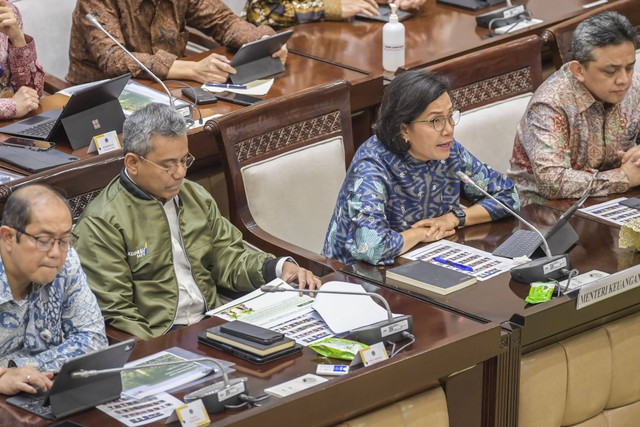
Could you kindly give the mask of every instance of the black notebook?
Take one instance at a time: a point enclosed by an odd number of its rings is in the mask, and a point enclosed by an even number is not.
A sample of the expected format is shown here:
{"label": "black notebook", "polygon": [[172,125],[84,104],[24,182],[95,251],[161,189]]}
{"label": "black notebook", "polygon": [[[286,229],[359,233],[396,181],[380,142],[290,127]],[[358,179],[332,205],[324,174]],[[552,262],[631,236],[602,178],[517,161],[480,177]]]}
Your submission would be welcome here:
{"label": "black notebook", "polygon": [[208,337],[206,331],[201,331],[198,335],[198,341],[201,343],[216,349],[248,361],[252,363],[260,365],[268,363],[299,352],[302,350],[302,346],[294,343],[294,345],[283,350],[264,356],[260,356],[214,340]]}
{"label": "black notebook", "polygon": [[225,332],[221,329],[226,325],[220,325],[206,329],[206,336],[210,339],[260,356],[266,356],[289,348],[295,346],[295,341],[284,336],[280,339],[266,343],[251,339],[248,337],[243,337]]}
{"label": "black notebook", "polygon": [[470,285],[476,283],[477,279],[470,275],[435,264],[419,260],[386,270],[387,283],[418,293],[426,291],[434,292],[442,295],[446,295]]}

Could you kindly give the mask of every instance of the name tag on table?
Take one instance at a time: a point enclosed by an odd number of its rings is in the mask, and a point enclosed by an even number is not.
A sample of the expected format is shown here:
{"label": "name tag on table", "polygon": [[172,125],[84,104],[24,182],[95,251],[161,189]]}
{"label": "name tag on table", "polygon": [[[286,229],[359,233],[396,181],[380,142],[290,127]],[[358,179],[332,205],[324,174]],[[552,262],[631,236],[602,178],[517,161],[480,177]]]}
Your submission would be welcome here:
{"label": "name tag on table", "polygon": [[580,309],[596,303],[637,287],[640,286],[640,264],[630,268],[594,281],[581,287],[577,296],[576,309]]}
{"label": "name tag on table", "polygon": [[87,153],[91,153],[97,150],[99,154],[103,154],[112,151],[120,149],[121,145],[117,135],[116,131],[111,131],[104,134],[97,135],[93,137],[91,142],[88,148]]}

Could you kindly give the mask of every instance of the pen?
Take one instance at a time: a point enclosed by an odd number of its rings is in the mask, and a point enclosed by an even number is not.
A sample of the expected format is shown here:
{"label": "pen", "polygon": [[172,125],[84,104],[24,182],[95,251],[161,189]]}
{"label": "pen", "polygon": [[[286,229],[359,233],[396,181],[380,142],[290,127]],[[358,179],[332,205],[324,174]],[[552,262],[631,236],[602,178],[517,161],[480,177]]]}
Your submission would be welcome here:
{"label": "pen", "polygon": [[235,89],[246,89],[246,85],[225,84],[216,83],[205,83],[205,86],[212,87],[220,88]]}
{"label": "pen", "polygon": [[466,271],[472,272],[473,268],[469,266],[457,263],[440,257],[434,257],[433,260],[440,263],[447,265]]}

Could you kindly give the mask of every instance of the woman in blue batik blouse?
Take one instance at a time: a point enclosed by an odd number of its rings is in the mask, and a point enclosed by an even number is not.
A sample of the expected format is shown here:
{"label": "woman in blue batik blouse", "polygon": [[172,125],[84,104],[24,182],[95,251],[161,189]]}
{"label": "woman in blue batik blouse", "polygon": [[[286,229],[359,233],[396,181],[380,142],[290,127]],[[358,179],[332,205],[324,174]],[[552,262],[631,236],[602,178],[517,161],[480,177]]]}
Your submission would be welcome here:
{"label": "woman in blue batik blouse", "polygon": [[[459,227],[492,221],[509,215],[508,211],[469,185],[462,186],[455,172],[462,171],[503,203],[515,210],[519,210],[519,199],[512,181],[477,159],[453,138],[454,129],[460,118],[460,112],[454,109],[445,79],[435,74],[422,71],[413,71],[400,74],[386,89],[375,128],[375,134],[358,149],[350,166],[338,197],[336,207],[329,226],[322,254],[347,264],[363,261],[373,264],[391,264],[397,256],[406,252],[420,242],[431,242],[453,235]],[[464,209],[460,204],[461,196],[472,204]]]}

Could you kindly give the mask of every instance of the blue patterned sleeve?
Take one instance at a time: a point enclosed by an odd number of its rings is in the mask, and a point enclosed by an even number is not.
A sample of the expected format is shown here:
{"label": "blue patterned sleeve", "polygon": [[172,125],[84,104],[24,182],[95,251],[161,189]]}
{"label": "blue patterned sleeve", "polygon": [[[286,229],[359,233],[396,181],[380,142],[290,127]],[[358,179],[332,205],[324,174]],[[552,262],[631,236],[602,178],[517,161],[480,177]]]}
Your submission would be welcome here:
{"label": "blue patterned sleeve", "polygon": [[389,197],[385,183],[389,181],[379,167],[369,162],[365,161],[357,165],[349,179],[346,205],[348,210],[347,214],[353,223],[351,229],[353,234],[345,243],[348,250],[354,259],[365,261],[372,264],[391,264],[400,253],[403,243],[403,239],[401,234],[391,229],[386,214],[386,208]]}
{"label": "blue patterned sleeve", "polygon": [[[462,171],[488,193],[518,213],[520,209],[520,204],[519,197],[514,184],[507,176],[498,172],[475,157],[468,151],[460,145],[460,157],[462,161]],[[471,185],[465,184],[462,191],[465,198],[473,204],[479,204],[485,208],[491,216],[492,220],[496,220],[510,215],[510,213],[500,205],[493,200],[487,197],[477,189]]]}
{"label": "blue patterned sleeve", "polygon": [[[33,309],[41,316],[42,322],[35,321],[35,331],[28,332],[27,337],[33,340],[29,345],[35,350],[29,354],[23,353],[11,359],[19,366],[31,365],[42,371],[59,371],[60,367],[69,359],[99,350],[106,347],[108,343],[105,332],[104,321],[95,297],[89,287],[76,252],[71,248],[64,268],[53,283],[44,286],[41,291],[42,304],[37,304]],[[50,315],[59,312],[59,316]]]}

